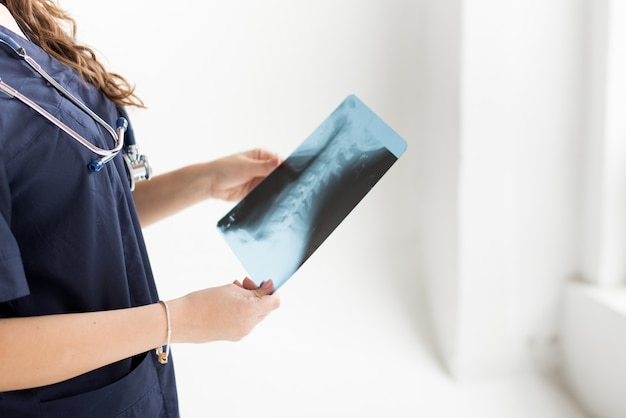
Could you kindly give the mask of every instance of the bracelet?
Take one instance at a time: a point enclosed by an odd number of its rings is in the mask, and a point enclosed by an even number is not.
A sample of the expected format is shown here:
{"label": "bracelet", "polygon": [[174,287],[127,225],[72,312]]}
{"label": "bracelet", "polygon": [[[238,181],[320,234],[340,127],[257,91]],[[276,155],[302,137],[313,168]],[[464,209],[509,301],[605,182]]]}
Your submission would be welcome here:
{"label": "bracelet", "polygon": [[167,320],[167,341],[164,352],[162,346],[156,349],[156,354],[158,358],[159,363],[164,364],[168,364],[168,358],[170,349],[171,335],[172,331],[171,326],[171,320],[169,308],[166,302],[162,300],[158,302],[163,305],[165,309]]}

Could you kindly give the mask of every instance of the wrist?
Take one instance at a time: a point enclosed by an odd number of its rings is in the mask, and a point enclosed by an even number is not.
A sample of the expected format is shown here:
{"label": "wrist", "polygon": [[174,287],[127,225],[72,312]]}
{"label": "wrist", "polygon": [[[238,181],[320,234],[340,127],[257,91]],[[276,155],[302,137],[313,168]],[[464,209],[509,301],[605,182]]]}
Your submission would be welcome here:
{"label": "wrist", "polygon": [[158,360],[161,364],[167,364],[169,361],[169,357],[171,340],[172,328],[171,317],[169,307],[167,302],[163,301],[159,301],[159,305],[160,303],[164,309],[166,320],[167,328],[166,341],[165,346],[160,346],[155,349]]}
{"label": "wrist", "polygon": [[213,197],[212,188],[213,181],[211,170],[210,168],[211,162],[206,162],[192,165],[187,167],[188,172],[187,185],[190,194],[195,202],[199,202],[207,200]]}
{"label": "wrist", "polygon": [[193,324],[197,315],[192,306],[193,304],[190,300],[190,294],[179,298],[167,301],[170,310],[171,328],[171,343],[188,343],[197,342],[196,333],[194,329],[200,326]]}

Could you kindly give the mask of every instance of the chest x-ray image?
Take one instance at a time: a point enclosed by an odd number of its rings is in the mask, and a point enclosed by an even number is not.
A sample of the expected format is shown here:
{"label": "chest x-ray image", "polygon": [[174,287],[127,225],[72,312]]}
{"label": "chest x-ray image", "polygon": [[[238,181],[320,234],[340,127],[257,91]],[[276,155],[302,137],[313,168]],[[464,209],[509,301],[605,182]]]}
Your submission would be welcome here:
{"label": "chest x-ray image", "polygon": [[406,150],[406,142],[355,96],[351,95],[273,172],[219,221],[217,227],[253,281],[258,284],[272,279],[276,290],[284,284],[327,238]]}

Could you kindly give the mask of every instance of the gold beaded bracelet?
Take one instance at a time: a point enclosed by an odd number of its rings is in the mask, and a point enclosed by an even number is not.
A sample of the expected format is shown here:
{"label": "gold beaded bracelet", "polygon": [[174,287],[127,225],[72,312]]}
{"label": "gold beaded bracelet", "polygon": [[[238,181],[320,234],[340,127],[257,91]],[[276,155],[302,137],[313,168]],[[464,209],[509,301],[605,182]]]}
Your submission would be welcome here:
{"label": "gold beaded bracelet", "polygon": [[168,358],[170,349],[171,335],[172,331],[171,326],[171,320],[169,308],[166,302],[162,300],[158,302],[163,305],[165,309],[167,320],[167,342],[165,347],[165,351],[163,351],[163,346],[156,348],[156,354],[158,358],[159,363],[164,364],[168,364]]}

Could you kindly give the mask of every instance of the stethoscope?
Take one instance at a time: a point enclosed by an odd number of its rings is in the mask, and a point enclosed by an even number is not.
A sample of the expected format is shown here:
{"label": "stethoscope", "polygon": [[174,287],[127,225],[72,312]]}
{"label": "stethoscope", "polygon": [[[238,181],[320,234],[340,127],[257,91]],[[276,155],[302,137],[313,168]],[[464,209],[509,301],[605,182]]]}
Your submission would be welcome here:
{"label": "stethoscope", "polygon": [[145,156],[139,154],[134,137],[124,110],[119,110],[122,115],[118,118],[115,129],[57,82],[31,57],[26,53],[25,49],[12,38],[0,31],[0,42],[10,48],[16,54],[18,58],[22,59],[60,93],[107,131],[114,141],[114,146],[111,150],[98,147],[90,142],[36,103],[0,79],[0,90],[7,95],[20,101],[32,109],[66,133],[72,138],[89,150],[99,156],[88,164],[89,171],[98,172],[122,150],[122,153],[131,190],[134,189],[136,181],[151,178],[152,170]]}

